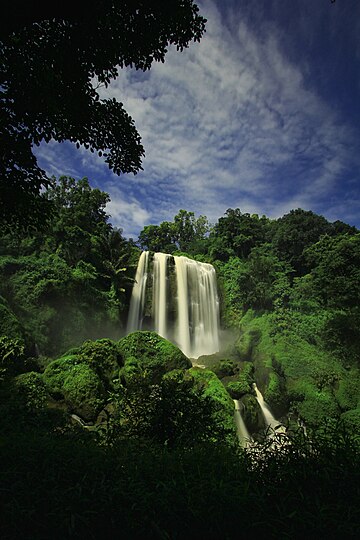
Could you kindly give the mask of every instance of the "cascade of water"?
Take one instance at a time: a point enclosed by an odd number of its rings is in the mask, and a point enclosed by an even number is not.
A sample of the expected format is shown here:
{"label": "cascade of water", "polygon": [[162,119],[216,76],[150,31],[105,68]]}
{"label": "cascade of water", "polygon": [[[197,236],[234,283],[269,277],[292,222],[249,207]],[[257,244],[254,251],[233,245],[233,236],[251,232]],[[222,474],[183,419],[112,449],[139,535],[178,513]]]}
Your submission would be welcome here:
{"label": "cascade of water", "polygon": [[[167,339],[174,340],[181,350],[190,358],[197,358],[202,355],[211,354],[219,350],[219,305],[217,291],[215,271],[211,264],[197,262],[187,258],[174,256],[176,285],[176,298],[171,298],[167,291],[167,280],[170,267],[174,267],[168,263],[171,256],[163,253],[155,253],[154,257],[153,272],[153,303],[152,307],[154,330]],[[142,254],[140,258],[130,308],[128,328],[128,332],[141,329],[142,310],[144,306],[148,259]],[[170,324],[170,311],[178,313],[174,324]]]}
{"label": "cascade of water", "polygon": [[218,335],[219,321],[219,306],[216,283],[216,274],[212,265],[195,261],[184,257],[174,257],[177,281],[178,301],[178,316],[176,334],[176,340],[179,346],[188,357],[197,358],[202,355],[209,355],[219,350],[219,339]]}
{"label": "cascade of water", "polygon": [[167,262],[170,256],[163,253],[155,253],[153,261],[153,302],[152,306],[154,323],[155,323],[154,329],[160,336],[167,338]]}
{"label": "cascade of water", "polygon": [[145,251],[141,253],[135,277],[135,281],[133,287],[127,326],[127,333],[129,333],[141,329],[143,312],[145,301],[145,296],[147,277],[148,260],[149,252]]}
{"label": "cascade of water", "polygon": [[186,356],[191,357],[190,336],[189,306],[188,304],[188,275],[187,270],[188,266],[187,263],[188,259],[184,257],[174,257],[175,263],[177,287],[177,301],[178,313],[177,324],[175,332],[175,338],[179,346]]}
{"label": "cascade of water", "polygon": [[252,439],[247,429],[244,421],[241,415],[241,408],[239,400],[233,399],[235,407],[234,416],[237,432],[240,444],[243,448],[247,448],[252,441]]}
{"label": "cascade of water", "polygon": [[270,409],[268,405],[265,401],[261,393],[256,384],[255,382],[253,385],[256,393],[256,397],[262,411],[265,421],[265,425],[266,429],[269,427],[273,429],[274,429],[279,426],[281,426],[280,432],[281,431],[285,431],[285,429],[278,420],[276,420],[274,416],[272,414]]}

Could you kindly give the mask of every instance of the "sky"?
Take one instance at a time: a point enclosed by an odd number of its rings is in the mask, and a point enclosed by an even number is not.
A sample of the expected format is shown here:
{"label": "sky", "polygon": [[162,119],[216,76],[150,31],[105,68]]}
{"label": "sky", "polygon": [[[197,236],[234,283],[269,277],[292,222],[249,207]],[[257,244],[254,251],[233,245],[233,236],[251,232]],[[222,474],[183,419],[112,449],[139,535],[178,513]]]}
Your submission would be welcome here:
{"label": "sky", "polygon": [[124,236],[136,239],[143,226],[172,220],[180,208],[206,216],[213,224],[230,208],[238,208],[242,211],[277,218],[298,207],[323,215],[330,221],[341,220],[360,228],[360,0],[354,0],[241,0],[199,0],[200,13],[207,18],[206,32],[200,43],[193,43],[181,53],[170,47],[163,63],[154,63],[150,71],[144,73],[129,69],[120,70],[119,77],[106,89],[99,89],[101,98],[116,97],[134,120],[146,152],[142,171],[136,175],[129,174],[118,176],[112,173],[101,158],[68,142],[43,144],[37,149],[38,164],[53,176],[68,175],[78,178],[88,177],[91,185],[110,193],[111,201],[107,208],[112,225],[123,229]]}

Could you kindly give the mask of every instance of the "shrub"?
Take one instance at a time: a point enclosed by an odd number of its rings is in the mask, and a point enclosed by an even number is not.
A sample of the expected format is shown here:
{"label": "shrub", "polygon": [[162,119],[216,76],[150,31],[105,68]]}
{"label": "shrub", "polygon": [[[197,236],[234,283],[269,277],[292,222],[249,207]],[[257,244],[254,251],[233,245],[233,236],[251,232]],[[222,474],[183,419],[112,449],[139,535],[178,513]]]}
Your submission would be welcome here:
{"label": "shrub", "polygon": [[0,368],[4,376],[6,374],[11,376],[15,375],[19,373],[23,370],[24,364],[24,345],[22,341],[18,339],[11,338],[5,335],[0,337]]}

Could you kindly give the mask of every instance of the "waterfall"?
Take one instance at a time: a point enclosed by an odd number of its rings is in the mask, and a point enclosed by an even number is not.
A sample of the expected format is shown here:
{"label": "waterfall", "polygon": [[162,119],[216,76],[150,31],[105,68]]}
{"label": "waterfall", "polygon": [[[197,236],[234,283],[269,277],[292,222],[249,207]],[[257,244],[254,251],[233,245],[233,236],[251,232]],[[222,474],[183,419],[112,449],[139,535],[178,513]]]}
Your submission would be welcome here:
{"label": "waterfall", "polygon": [[[213,354],[219,350],[219,304],[217,291],[215,270],[211,264],[203,263],[184,257],[173,256],[162,253],[155,253],[153,258],[152,285],[152,328],[162,336],[177,344],[182,351],[190,358],[197,358],[202,355]],[[151,280],[147,280],[148,252],[143,252],[140,258],[131,300],[128,325],[128,332],[141,329],[142,318],[145,305],[145,292]],[[170,280],[172,285],[170,293]]]}
{"label": "waterfall", "polygon": [[142,328],[142,321],[145,302],[145,295],[147,279],[148,257],[150,253],[146,251],[141,253],[135,277],[130,304],[129,317],[128,315],[127,332],[129,333]]}
{"label": "waterfall", "polygon": [[281,425],[279,421],[274,418],[268,405],[265,401],[260,391],[255,383],[253,385],[256,393],[256,397],[261,409],[265,422],[265,428],[267,429],[270,427],[273,431],[277,427],[282,426],[277,431],[285,432],[285,427]]}
{"label": "waterfall", "polygon": [[250,435],[247,429],[244,421],[241,415],[241,409],[239,400],[233,399],[235,407],[234,416],[237,432],[240,444],[244,448],[248,447],[252,440]]}
{"label": "waterfall", "polygon": [[154,323],[155,323],[154,328],[157,333],[163,337],[166,337],[167,333],[167,263],[169,255],[161,253],[155,253],[153,261],[153,299],[152,308]]}

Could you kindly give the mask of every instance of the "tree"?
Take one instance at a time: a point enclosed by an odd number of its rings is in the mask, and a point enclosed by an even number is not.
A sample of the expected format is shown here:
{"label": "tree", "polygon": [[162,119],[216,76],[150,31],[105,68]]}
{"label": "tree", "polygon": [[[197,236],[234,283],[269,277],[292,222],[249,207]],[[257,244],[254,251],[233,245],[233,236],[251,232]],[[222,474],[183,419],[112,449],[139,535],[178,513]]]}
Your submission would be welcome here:
{"label": "tree", "polygon": [[242,258],[248,258],[252,248],[264,242],[267,228],[269,221],[265,216],[260,217],[256,214],[251,215],[247,213],[242,214],[238,207],[237,209],[228,209],[225,214],[225,217],[220,218],[214,228],[211,238],[213,247],[211,251],[212,256],[221,260],[227,260],[232,254]]}
{"label": "tree", "polygon": [[106,86],[118,75],[118,67],[134,67],[145,71],[150,68],[153,61],[163,61],[169,44],[174,44],[179,51],[188,46],[191,40],[199,41],[205,29],[205,19],[198,14],[198,7],[190,0],[100,0],[88,3],[82,12],[76,12],[69,2],[54,7],[42,1],[38,2],[39,10],[20,9],[19,0],[15,0],[8,13],[3,10],[0,28],[0,129],[1,141],[0,182],[0,213],[3,226],[28,228],[38,226],[50,208],[47,200],[41,196],[41,189],[49,185],[49,179],[39,167],[32,151],[33,146],[52,139],[59,142],[67,140],[103,155],[108,166],[117,174],[140,171],[144,152],[140,137],[131,118],[120,103],[113,99],[99,99],[98,86]]}
{"label": "tree", "polygon": [[299,275],[304,275],[309,269],[303,251],[319,240],[322,235],[331,233],[332,227],[330,223],[322,216],[316,214],[311,211],[307,211],[300,209],[292,210],[274,223],[273,238],[273,245],[279,257],[289,262]]}

